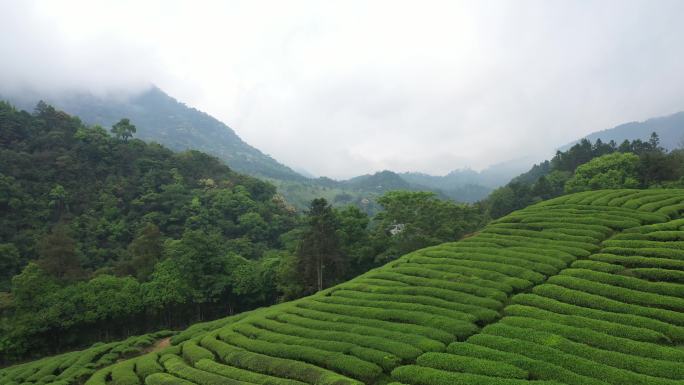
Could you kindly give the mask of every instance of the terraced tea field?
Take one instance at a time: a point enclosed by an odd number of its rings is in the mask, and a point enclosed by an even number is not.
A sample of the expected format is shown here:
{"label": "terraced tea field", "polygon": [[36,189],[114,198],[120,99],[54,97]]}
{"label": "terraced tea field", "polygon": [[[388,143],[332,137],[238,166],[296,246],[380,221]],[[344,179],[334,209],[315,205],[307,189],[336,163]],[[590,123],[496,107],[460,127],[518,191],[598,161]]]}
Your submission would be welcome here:
{"label": "terraced tea field", "polygon": [[[575,194],[543,202],[493,222],[480,233],[462,241],[419,250],[353,280],[299,300],[193,327],[174,337],[170,348],[107,365],[88,378],[86,385],[207,385],[230,384],[293,385],[315,384],[330,385],[393,383],[411,385],[471,384],[684,384],[684,219],[678,219],[684,210],[684,190],[610,190]],[[1,384],[74,384],[80,381],[65,374],[71,361],[86,360],[84,354],[73,353],[0,370]]]}

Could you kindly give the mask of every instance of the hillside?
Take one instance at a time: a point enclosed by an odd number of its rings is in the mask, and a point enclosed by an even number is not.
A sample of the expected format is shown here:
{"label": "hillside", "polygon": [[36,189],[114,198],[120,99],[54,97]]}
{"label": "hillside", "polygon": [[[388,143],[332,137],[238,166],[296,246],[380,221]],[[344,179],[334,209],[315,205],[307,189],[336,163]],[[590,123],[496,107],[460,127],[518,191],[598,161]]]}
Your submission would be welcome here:
{"label": "hillside", "polygon": [[123,117],[129,118],[137,127],[136,138],[159,143],[175,151],[198,150],[215,156],[224,161],[234,170],[254,176],[262,176],[288,180],[305,180],[306,178],[246,143],[226,124],[203,112],[183,104],[156,87],[152,87],[145,91],[130,97],[100,97],[85,93],[77,94],[64,94],[59,96],[31,95],[21,95],[8,98],[15,104],[24,109],[31,111],[37,102],[42,99],[59,109],[79,117],[86,123],[92,125],[96,124],[106,127],[110,127]]}
{"label": "hillside", "polygon": [[[680,147],[684,141],[684,112],[679,112],[674,114],[662,117],[653,118],[640,122],[631,122],[623,124],[587,135],[585,138],[592,142],[600,139],[604,142],[614,141],[618,145],[626,140],[632,141],[638,139],[647,142],[652,132],[658,133],[663,147],[670,150]],[[578,140],[561,147],[561,151],[566,150],[579,141]]]}
{"label": "hillside", "polygon": [[[172,347],[104,367],[87,380],[87,385],[228,384],[300,385],[307,384],[377,384],[395,381],[406,385],[459,384],[683,384],[684,375],[684,269],[681,243],[684,238],[684,190],[601,190],[567,195],[528,207],[497,220],[478,233],[463,240],[416,251],[350,281],[302,299],[195,326],[174,337]],[[98,366],[90,350],[46,359],[0,370],[0,384],[77,384]],[[71,374],[82,369],[80,380]]]}

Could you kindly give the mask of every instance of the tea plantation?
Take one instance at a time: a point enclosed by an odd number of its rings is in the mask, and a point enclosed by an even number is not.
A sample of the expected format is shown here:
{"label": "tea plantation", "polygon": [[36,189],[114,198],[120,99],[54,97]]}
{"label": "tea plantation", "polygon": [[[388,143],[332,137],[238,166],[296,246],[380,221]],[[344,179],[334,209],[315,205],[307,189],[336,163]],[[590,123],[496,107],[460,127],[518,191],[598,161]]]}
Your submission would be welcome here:
{"label": "tea plantation", "polygon": [[525,384],[684,384],[684,218],[684,190],[605,190],[568,195],[528,207],[493,222],[481,232],[463,240],[416,251],[353,280],[299,300],[192,327],[173,337],[171,347],[114,363],[104,345],[0,370],[0,384],[175,385],[208,385],[229,384],[292,385],[402,384],[413,385],[470,384],[494,385]]}

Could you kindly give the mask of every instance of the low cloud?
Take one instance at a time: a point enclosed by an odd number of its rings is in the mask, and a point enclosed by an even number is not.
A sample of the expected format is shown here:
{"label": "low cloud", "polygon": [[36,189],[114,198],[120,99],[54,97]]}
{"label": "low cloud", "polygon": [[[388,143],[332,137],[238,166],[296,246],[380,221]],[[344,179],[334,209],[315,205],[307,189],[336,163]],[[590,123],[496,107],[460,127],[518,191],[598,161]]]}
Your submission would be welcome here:
{"label": "low cloud", "polygon": [[547,157],[556,147],[589,133],[631,120],[640,120],[684,109],[684,73],[681,69],[684,43],[683,3],[679,1],[608,1],[586,2],[552,1],[411,1],[345,2],[211,1],[206,2],[156,1],[34,1],[20,2],[0,0],[0,93],[29,89],[38,92],[90,91],[99,94],[133,93],[154,83],[182,101],[214,115],[233,127],[246,141],[287,164],[319,174],[342,178],[383,169],[440,173],[467,166],[478,168],[524,156]]}

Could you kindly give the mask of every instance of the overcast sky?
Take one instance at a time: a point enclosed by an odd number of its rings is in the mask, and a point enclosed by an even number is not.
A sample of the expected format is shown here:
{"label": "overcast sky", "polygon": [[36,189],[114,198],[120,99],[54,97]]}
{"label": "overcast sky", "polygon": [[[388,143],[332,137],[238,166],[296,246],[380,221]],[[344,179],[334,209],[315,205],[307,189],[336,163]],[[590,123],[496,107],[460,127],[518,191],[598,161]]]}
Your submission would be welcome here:
{"label": "overcast sky", "polygon": [[491,164],[527,156],[546,158],[554,148],[594,131],[623,123],[684,110],[684,1],[520,1],[279,1],[48,1],[0,0],[0,91],[33,88],[41,92],[81,91],[127,93],[155,84],[182,102],[207,112],[231,126],[244,140],[288,165],[322,175],[340,178],[384,169],[422,171],[439,175],[460,167],[480,169]]}

